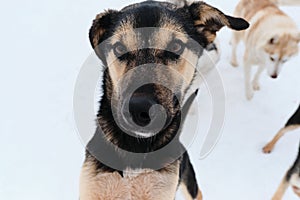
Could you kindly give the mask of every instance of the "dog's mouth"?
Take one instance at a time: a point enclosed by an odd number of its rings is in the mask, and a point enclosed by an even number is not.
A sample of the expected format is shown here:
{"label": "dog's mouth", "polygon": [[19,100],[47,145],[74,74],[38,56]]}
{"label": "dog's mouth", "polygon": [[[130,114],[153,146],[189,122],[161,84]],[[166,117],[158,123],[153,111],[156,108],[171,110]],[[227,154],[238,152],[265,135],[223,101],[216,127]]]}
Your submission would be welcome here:
{"label": "dog's mouth", "polygon": [[167,109],[154,100],[151,96],[145,94],[131,97],[129,101],[128,107],[123,103],[122,108],[118,115],[119,126],[127,133],[139,137],[149,137],[153,136],[162,131],[166,130],[170,125],[174,119],[174,115]]}

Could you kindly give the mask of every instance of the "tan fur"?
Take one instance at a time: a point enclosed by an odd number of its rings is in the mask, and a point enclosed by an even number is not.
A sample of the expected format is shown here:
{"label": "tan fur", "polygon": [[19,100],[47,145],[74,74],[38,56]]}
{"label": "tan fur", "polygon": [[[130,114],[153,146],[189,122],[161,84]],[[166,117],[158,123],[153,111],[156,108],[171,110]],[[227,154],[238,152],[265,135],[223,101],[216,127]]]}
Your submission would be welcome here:
{"label": "tan fur", "polygon": [[202,200],[203,198],[203,197],[202,193],[199,188],[198,192],[198,196],[197,194],[196,200]]}
{"label": "tan fur", "polygon": [[[238,66],[236,54],[237,46],[240,41],[244,41],[245,45],[244,59],[245,80],[246,96],[249,101],[253,96],[253,90],[259,90],[259,78],[263,70],[266,67],[270,76],[277,77],[285,60],[297,54],[298,52],[299,32],[297,27],[293,20],[283,12],[272,2],[268,0],[241,0],[235,10],[235,15],[246,19],[250,24],[250,28],[245,31],[238,32],[234,32],[231,43],[232,43],[232,55],[231,64],[234,66]],[[251,80],[251,67],[254,65],[258,65],[259,67],[253,80]],[[272,38],[276,38],[276,42],[272,43],[270,42]],[[275,61],[269,58],[273,56],[277,57]]]}
{"label": "tan fur", "polygon": [[124,75],[126,66],[125,63],[122,63],[117,60],[119,59],[116,59],[115,55],[112,50],[111,52],[109,52],[107,59],[110,67],[108,68],[109,70],[112,81],[114,87],[116,87],[119,79]]}
{"label": "tan fur", "polygon": [[275,3],[276,4],[284,6],[287,6],[300,5],[300,1],[298,0],[269,0]]}
{"label": "tan fur", "polygon": [[212,19],[216,19],[222,23],[227,26],[231,26],[230,25],[226,17],[221,12],[214,8],[206,4],[201,4],[200,8],[199,9],[200,20],[196,20],[195,23],[195,25],[205,25],[207,22],[208,21]]}
{"label": "tan fur", "polygon": [[[228,20],[225,15],[218,10],[206,4],[200,4],[199,8],[199,20],[195,20],[194,23],[196,26],[200,26],[199,31],[199,32],[203,32],[209,43],[211,43],[215,40],[216,36],[216,32],[223,26],[227,26],[230,27],[230,24]],[[207,23],[212,20],[222,23],[221,24],[223,25],[220,27],[212,27]]]}
{"label": "tan fur", "polygon": [[187,189],[186,184],[185,186],[182,182],[179,186],[179,187],[183,194],[186,200],[193,200],[192,196],[190,195]]}
{"label": "tan fur", "polygon": [[278,140],[288,132],[296,129],[300,127],[300,125],[292,125],[290,126],[289,126],[282,128],[268,144],[263,148],[263,152],[266,153],[271,153],[271,152],[278,141]]}
{"label": "tan fur", "polygon": [[[297,43],[298,43],[297,38],[289,34],[281,34],[283,35],[279,36],[279,42],[276,44],[270,45],[266,45],[265,47],[265,51],[270,54],[270,55],[275,54],[279,55],[279,59],[281,59],[285,56],[289,56],[289,57],[297,53],[298,52]],[[287,44],[289,44],[290,43],[291,45],[295,45],[294,48],[286,48]]]}
{"label": "tan fur", "polygon": [[82,168],[81,176],[80,181],[80,200],[174,200],[178,182],[179,172],[179,161],[177,161],[170,165],[159,171],[148,170],[140,172],[136,175],[121,177],[117,172],[109,173],[97,172],[94,164],[90,162],[86,162]]}
{"label": "tan fur", "polygon": [[266,9],[274,9],[275,12],[278,12],[276,5],[275,5],[271,2],[267,0],[243,0],[241,1],[240,1],[235,10],[235,15],[242,16],[247,20],[251,20],[255,14],[259,11]]}
{"label": "tan fur", "polygon": [[165,24],[162,24],[162,28],[159,28],[159,31],[157,31],[150,46],[151,47],[155,49],[163,50],[167,49],[168,44],[170,43],[174,36],[177,39],[181,40],[182,42],[186,43],[188,40],[187,36],[180,32],[178,31],[182,30],[178,28],[178,25],[176,28],[176,25],[167,23],[163,23]]}
{"label": "tan fur", "polygon": [[[157,54],[161,53],[160,49],[166,49],[167,45],[170,43],[174,36],[178,39],[184,42],[188,40],[187,36],[179,32],[179,28],[171,23],[165,23],[155,34],[149,45],[151,48],[158,49],[154,52]],[[176,63],[170,63],[172,69],[177,69],[177,74],[173,71],[168,72],[170,76],[174,78],[178,77],[178,73],[181,74],[181,78],[184,78],[186,85],[186,87],[189,85],[193,78],[194,73],[197,62],[197,56],[191,51],[186,49],[182,56],[183,58],[180,62]],[[128,50],[134,52],[140,48],[139,39],[132,27],[132,25],[123,25],[113,37],[112,35],[111,43],[112,45],[120,41],[125,45]],[[127,73],[127,63],[123,63],[118,60],[115,55],[113,51],[110,51],[107,58],[108,66],[113,85],[116,88],[120,79]],[[164,74],[163,72],[157,72],[157,74]],[[186,89],[183,86],[182,90]]]}
{"label": "tan fur", "polygon": [[289,185],[289,184],[286,180],[285,176],[281,182],[273,197],[272,196],[272,200],[281,200],[285,192]]}
{"label": "tan fur", "polygon": [[[193,200],[192,196],[190,195],[187,189],[186,184],[185,186],[182,182],[182,184],[179,185],[181,186],[179,186],[186,200]],[[202,193],[199,188],[198,193],[198,194],[195,200],[202,200],[203,198]]]}
{"label": "tan fur", "polygon": [[287,179],[287,173],[284,177],[281,182],[272,198],[272,200],[282,200],[283,197],[288,187],[291,186],[294,193],[299,197],[300,197],[300,182],[299,175],[297,173],[293,173],[295,174],[292,174],[288,182]]}
{"label": "tan fur", "polygon": [[117,30],[111,40],[111,44],[115,44],[116,42],[120,42],[126,46],[129,52],[137,49],[139,48],[139,44],[138,43],[139,39],[136,33],[133,28],[133,26],[130,22],[130,19],[127,19],[126,22],[122,23],[122,25]]}
{"label": "tan fur", "polygon": [[187,50],[183,53],[182,57],[185,59],[182,59],[181,63],[179,64],[178,71],[184,77],[186,85],[184,86],[187,87],[189,85],[193,78],[194,77],[195,67],[194,68],[195,64],[193,63],[196,63],[198,59],[197,56],[188,50]]}

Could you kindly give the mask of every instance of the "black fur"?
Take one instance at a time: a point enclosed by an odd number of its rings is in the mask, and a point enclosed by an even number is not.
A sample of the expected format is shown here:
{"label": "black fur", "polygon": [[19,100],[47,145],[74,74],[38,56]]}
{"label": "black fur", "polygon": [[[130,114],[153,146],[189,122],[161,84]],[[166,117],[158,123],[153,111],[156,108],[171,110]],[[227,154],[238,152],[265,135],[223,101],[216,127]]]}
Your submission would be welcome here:
{"label": "black fur", "polygon": [[195,199],[197,197],[199,190],[198,192],[198,187],[195,173],[192,165],[190,161],[189,156],[187,152],[185,152],[182,157],[182,159],[180,169],[180,179],[186,186],[188,191],[192,197],[193,198]]}
{"label": "black fur", "polygon": [[[297,157],[291,168],[288,171],[285,178],[286,178],[286,181],[289,182],[292,175],[296,173],[297,174],[300,176],[300,145],[299,143],[299,148]],[[298,108],[296,111],[290,118],[286,124],[285,127],[291,126],[294,125],[300,125],[300,104]]]}
{"label": "black fur", "polygon": [[286,175],[286,181],[288,181],[289,183],[291,176],[294,174],[298,174],[296,175],[300,176],[300,145],[299,143],[299,148],[297,157],[294,163],[290,169],[288,171]]}
{"label": "black fur", "polygon": [[296,125],[300,125],[300,104],[298,108],[296,111],[288,121],[285,126]]}
{"label": "black fur", "polygon": [[[297,173],[300,177],[300,146],[299,144],[299,148],[297,157],[293,165],[288,171],[286,176],[286,180],[289,181],[291,177],[294,173]],[[288,121],[285,126],[287,127],[289,126],[296,125],[300,125],[300,104],[298,108],[296,111]]]}

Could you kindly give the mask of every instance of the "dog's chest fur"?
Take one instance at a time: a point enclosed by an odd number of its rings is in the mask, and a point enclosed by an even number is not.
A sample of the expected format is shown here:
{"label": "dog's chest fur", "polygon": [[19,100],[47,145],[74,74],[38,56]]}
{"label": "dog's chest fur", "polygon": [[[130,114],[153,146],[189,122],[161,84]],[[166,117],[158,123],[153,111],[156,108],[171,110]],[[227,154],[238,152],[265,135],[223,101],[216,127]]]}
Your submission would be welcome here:
{"label": "dog's chest fur", "polygon": [[96,199],[103,200],[109,199],[122,200],[148,200],[152,199],[161,200],[173,200],[177,189],[179,178],[179,162],[176,162],[162,170],[157,171],[148,169],[136,169],[138,170],[126,169],[123,173],[123,177],[117,172],[97,172],[96,168],[93,163],[85,163],[82,169],[81,176],[82,181],[80,186],[81,200],[92,200]]}

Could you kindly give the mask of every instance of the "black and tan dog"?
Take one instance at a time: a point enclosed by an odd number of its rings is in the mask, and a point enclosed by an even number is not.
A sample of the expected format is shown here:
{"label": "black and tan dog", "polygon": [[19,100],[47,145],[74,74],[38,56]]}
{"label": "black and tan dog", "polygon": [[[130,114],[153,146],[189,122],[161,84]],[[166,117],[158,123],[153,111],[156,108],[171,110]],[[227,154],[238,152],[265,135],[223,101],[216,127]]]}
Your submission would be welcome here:
{"label": "black and tan dog", "polygon": [[[210,45],[216,37],[216,32],[224,26],[237,30],[245,30],[249,25],[244,19],[227,16],[217,9],[202,2],[195,2],[191,4],[179,7],[172,3],[147,1],[126,7],[119,11],[111,10],[97,15],[90,30],[90,39],[92,46],[104,65],[103,82],[103,92],[97,117],[98,127],[96,133],[87,146],[86,159],[82,168],[80,184],[80,200],[110,200],[114,199],[127,200],[173,200],[178,186],[182,186],[188,191],[189,199],[202,199],[202,195],[197,185],[195,174],[187,153],[179,140],[179,135],[186,111],[185,106],[181,107],[186,92],[193,82],[196,66],[203,53],[203,49]],[[161,130],[156,132],[146,128],[161,121],[156,121],[157,115],[150,110],[156,105],[161,105],[165,111],[165,119]],[[152,83],[146,83],[134,91],[130,97],[125,96],[129,93],[128,88],[145,80],[150,80]],[[125,102],[129,103],[129,112],[123,111]],[[163,149],[168,149],[159,155],[154,153]],[[145,66],[139,72],[139,66]],[[136,158],[132,154],[137,154]]]}
{"label": "black and tan dog", "polygon": [[[294,163],[290,169],[287,172],[277,190],[272,199],[273,200],[281,200],[285,192],[289,185],[291,185],[294,192],[300,197],[300,145],[299,148],[298,155]],[[296,111],[288,121],[285,126],[285,127],[281,129],[269,143],[263,148],[263,152],[266,153],[271,153],[275,145],[282,136],[286,133],[295,129],[300,128],[300,104],[298,108]]]}
{"label": "black and tan dog", "polygon": [[281,200],[285,193],[285,192],[289,186],[291,186],[295,194],[299,197],[300,197],[300,144],[299,146],[298,155],[294,163],[290,169],[288,170],[273,197],[272,200]]}
{"label": "black and tan dog", "polygon": [[271,153],[271,152],[276,144],[280,138],[284,136],[287,132],[294,130],[298,128],[300,128],[300,104],[298,108],[296,111],[290,118],[282,129],[279,130],[279,131],[271,141],[263,148],[263,152],[266,153]]}

